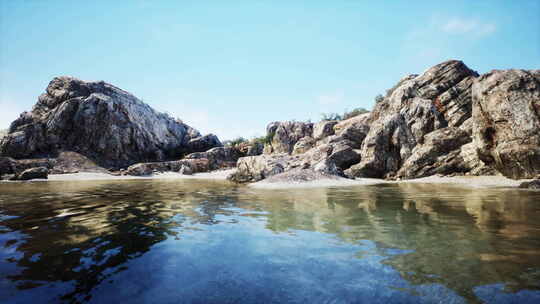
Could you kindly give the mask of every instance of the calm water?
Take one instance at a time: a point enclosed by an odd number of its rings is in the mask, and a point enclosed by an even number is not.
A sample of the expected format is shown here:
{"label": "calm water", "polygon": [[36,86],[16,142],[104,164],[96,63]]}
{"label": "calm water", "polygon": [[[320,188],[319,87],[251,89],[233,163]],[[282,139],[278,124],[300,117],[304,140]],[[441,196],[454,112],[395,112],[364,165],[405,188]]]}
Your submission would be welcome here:
{"label": "calm water", "polygon": [[257,190],[215,181],[177,180],[138,180],[134,181],[78,182],[39,182],[19,184],[0,183],[0,303],[54,303],[58,302],[119,303],[480,303],[540,303],[540,192],[513,190],[476,190],[436,185],[386,185],[343,188],[292,190]]}

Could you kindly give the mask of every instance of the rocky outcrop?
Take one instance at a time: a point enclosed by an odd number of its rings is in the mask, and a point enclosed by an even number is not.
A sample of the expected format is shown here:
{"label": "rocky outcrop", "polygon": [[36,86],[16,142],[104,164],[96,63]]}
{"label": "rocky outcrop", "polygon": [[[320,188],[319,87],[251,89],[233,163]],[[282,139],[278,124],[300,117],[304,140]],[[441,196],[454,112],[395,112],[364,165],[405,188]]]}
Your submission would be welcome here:
{"label": "rocky outcrop", "polygon": [[229,176],[229,180],[237,182],[255,182],[280,173],[296,169],[308,169],[328,174],[343,176],[343,170],[360,160],[358,154],[348,145],[344,143],[335,143],[333,144],[323,144],[316,147],[303,154],[298,154],[290,155],[285,153],[275,154],[265,154],[258,156],[240,158],[237,163],[237,171]]}
{"label": "rocky outcrop", "polygon": [[[399,82],[397,86],[390,90],[384,100],[376,105],[368,120],[372,122],[369,131],[362,144],[361,151],[361,162],[351,167],[349,171],[350,176],[361,177],[394,178],[400,169],[413,154],[416,147],[425,144],[425,136],[433,131],[448,127],[460,127],[471,115],[471,93],[470,89],[477,73],[471,70],[460,61],[447,61],[431,68],[419,76],[413,75],[406,77]],[[427,161],[426,154],[432,155],[434,151],[440,150],[441,146],[437,148],[425,147],[416,149],[419,154],[413,158],[408,166]],[[413,177],[412,172],[417,169],[403,169],[402,175]],[[460,144],[465,144],[471,140],[462,140]],[[446,152],[435,152],[439,154]]]}
{"label": "rocky outcrop", "polygon": [[295,145],[299,140],[307,136],[312,136],[313,132],[313,123],[308,123],[292,121],[286,121],[284,122],[272,122],[267,127],[267,137],[271,138],[271,142],[265,146],[264,152],[265,154],[280,153],[292,153]]}
{"label": "rocky outcrop", "polygon": [[233,147],[217,147],[209,150],[205,152],[199,152],[190,154],[185,157],[184,160],[195,159],[203,159],[208,160],[208,170],[215,170],[235,167],[237,161],[240,157],[244,156],[241,151]]}
{"label": "rocky outcrop", "polygon": [[11,124],[8,135],[0,142],[0,155],[17,158],[54,157],[62,151],[71,151],[79,153],[105,167],[118,168],[145,161],[160,161],[177,158],[184,154],[203,151],[222,145],[214,135],[201,136],[198,131],[178,120],[156,111],[131,94],[105,82],[87,82],[69,77],[57,77],[50,82],[45,93],[41,95],[31,112],[25,112]]}
{"label": "rocky outcrop", "polygon": [[473,85],[473,135],[479,157],[486,163],[494,166],[504,175],[511,178],[531,178],[540,172],[540,70],[525,71],[521,70],[507,70],[503,71],[495,70],[480,77]]}

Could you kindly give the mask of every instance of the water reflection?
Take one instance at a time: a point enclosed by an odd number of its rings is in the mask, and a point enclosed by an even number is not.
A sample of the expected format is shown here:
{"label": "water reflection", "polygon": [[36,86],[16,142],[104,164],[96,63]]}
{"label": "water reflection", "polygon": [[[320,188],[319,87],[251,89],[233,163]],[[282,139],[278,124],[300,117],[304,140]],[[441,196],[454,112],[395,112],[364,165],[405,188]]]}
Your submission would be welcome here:
{"label": "water reflection", "polygon": [[256,190],[219,181],[200,181],[140,180],[107,182],[56,182],[15,184],[0,184],[0,302],[12,303],[30,301],[98,302],[111,299],[147,302],[277,302],[357,302],[368,299],[372,302],[431,302],[441,300],[448,302],[495,302],[508,300],[535,301],[540,296],[540,193],[531,191],[467,189],[437,185],[405,184],[347,188],[292,190]]}

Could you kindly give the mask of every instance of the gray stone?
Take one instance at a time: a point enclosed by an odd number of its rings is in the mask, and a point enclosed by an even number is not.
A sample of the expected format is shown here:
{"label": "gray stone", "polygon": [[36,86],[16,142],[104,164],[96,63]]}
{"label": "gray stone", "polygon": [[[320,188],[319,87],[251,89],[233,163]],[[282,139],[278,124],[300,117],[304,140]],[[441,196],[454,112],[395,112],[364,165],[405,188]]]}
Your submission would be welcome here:
{"label": "gray stone", "polygon": [[271,142],[265,146],[264,154],[279,153],[284,153],[291,154],[296,143],[301,139],[307,136],[311,137],[313,133],[313,123],[309,123],[292,121],[287,121],[283,122],[272,122],[267,127],[267,137],[272,138]]}
{"label": "gray stone", "polygon": [[298,154],[302,154],[306,152],[315,146],[315,141],[312,137],[308,136],[306,136],[297,141],[293,148],[292,155]]}
{"label": "gray stone", "polygon": [[458,127],[471,116],[470,109],[471,100],[470,93],[470,82],[478,75],[459,61],[452,60],[444,62],[429,69],[420,76],[409,76],[401,80],[396,87],[390,90],[382,102],[377,103],[366,122],[371,122],[370,129],[362,144],[361,151],[361,162],[351,167],[348,173],[357,177],[394,177],[404,163],[412,154],[415,147],[424,143],[424,137],[435,130],[449,126]]}
{"label": "gray stone", "polygon": [[239,150],[234,147],[217,147],[209,150],[205,152],[198,152],[187,155],[184,159],[186,160],[191,159],[207,159],[209,162],[209,170],[216,170],[218,169],[235,167],[238,159],[243,156]]}
{"label": "gray stone", "polygon": [[61,151],[71,151],[79,153],[106,168],[112,167],[116,168],[123,167],[142,161],[158,161],[175,158],[187,153],[206,150],[222,144],[212,135],[202,137],[198,131],[166,114],[157,112],[131,94],[105,82],[87,82],[69,77],[57,77],[50,82],[45,93],[40,96],[37,103],[31,112],[25,112],[11,124],[8,135],[3,138],[0,144],[0,154],[18,159],[45,156],[54,157]]}
{"label": "gray stone", "polygon": [[523,70],[495,70],[482,76],[476,80],[472,87],[473,97],[473,131],[474,141],[480,158],[487,164],[495,166],[505,176],[516,179],[523,178],[532,178],[540,172],[540,70],[527,71]]}
{"label": "gray stone", "polygon": [[324,138],[335,134],[334,127],[338,122],[339,121],[322,121],[317,123],[316,123],[313,128],[313,138],[316,140],[320,140]]}
{"label": "gray stone", "polygon": [[16,175],[14,179],[24,181],[26,180],[37,179],[46,179],[48,178],[48,174],[49,172],[47,168],[43,167],[35,167],[37,168],[33,168],[27,169]]}

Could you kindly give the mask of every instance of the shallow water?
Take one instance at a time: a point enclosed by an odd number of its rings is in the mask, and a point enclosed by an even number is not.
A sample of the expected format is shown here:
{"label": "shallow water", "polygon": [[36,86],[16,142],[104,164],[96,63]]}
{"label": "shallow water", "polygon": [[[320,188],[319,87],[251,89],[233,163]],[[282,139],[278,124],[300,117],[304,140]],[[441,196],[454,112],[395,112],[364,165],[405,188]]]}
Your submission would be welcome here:
{"label": "shallow water", "polygon": [[257,190],[220,181],[178,180],[132,180],[126,181],[0,183],[0,303],[42,303],[71,302],[106,303],[480,303],[540,303],[540,192],[506,189],[469,189],[443,185],[395,184],[342,188],[278,190]]}

